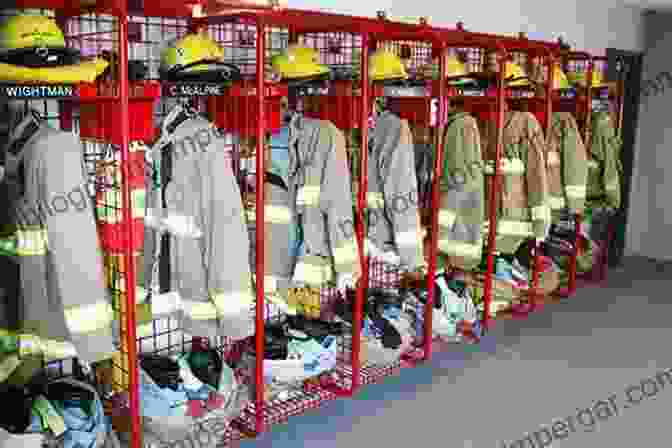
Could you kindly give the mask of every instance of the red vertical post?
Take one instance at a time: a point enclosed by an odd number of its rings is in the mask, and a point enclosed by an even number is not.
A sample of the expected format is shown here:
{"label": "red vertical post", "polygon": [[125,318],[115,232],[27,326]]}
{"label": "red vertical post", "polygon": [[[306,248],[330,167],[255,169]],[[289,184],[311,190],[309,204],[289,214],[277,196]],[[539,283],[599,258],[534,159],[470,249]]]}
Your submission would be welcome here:
{"label": "red vertical post", "polygon": [[568,295],[573,295],[577,288],[577,259],[580,242],[580,234],[582,217],[580,213],[577,213],[574,218],[575,218],[575,237],[573,245],[573,250],[570,259],[569,280],[568,291]]}
{"label": "red vertical post", "polygon": [[[548,137],[552,124],[553,98],[554,70],[555,61],[549,50],[545,58],[548,71],[548,76],[547,83],[545,87],[545,121],[542,125],[544,130],[545,137]],[[534,247],[534,262],[531,295],[532,309],[536,308],[539,295],[538,287],[539,285],[539,279],[541,272],[541,244],[535,240]]]}
{"label": "red vertical post", "polygon": [[[581,213],[577,211],[574,215],[574,226],[575,236],[572,249],[572,252],[569,258],[569,265],[568,282],[567,295],[572,296],[575,292],[577,288],[577,259],[580,241]],[[574,99],[576,103],[575,109],[579,111],[585,111],[588,113],[589,108],[581,103],[585,101],[590,102],[590,100],[587,96],[583,98],[577,94]],[[581,124],[584,138],[588,134],[587,125],[587,116]],[[590,69],[591,62],[587,60],[588,75],[590,74],[591,67]],[[588,83],[588,81],[589,75],[586,77]]]}
{"label": "red vertical post", "polygon": [[440,179],[442,175],[443,161],[443,143],[444,121],[446,113],[446,82],[444,78],[446,71],[447,57],[445,48],[441,48],[439,60],[439,70],[438,115],[436,124],[435,153],[436,153],[433,170],[432,193],[431,202],[430,249],[427,279],[427,299],[424,311],[424,358],[427,362],[432,358],[433,336],[432,320],[434,305],[434,279],[436,274],[438,251],[438,234],[440,199]]}
{"label": "red vertical post", "polygon": [[[594,61],[591,57],[587,61],[586,85],[584,94],[582,99],[585,103],[584,107],[582,108],[585,112],[583,127],[583,136],[587,158],[590,153],[591,126],[592,104],[592,85]],[[580,243],[580,238],[582,218],[581,214],[577,214],[575,218],[575,238],[573,250],[570,258],[569,275],[569,294],[571,295],[577,290],[577,260]]]}
{"label": "red vertical post", "polygon": [[360,360],[363,306],[369,281],[369,267],[367,249],[365,245],[366,228],[365,221],[366,197],[368,189],[368,123],[369,113],[368,109],[369,99],[369,75],[368,71],[369,61],[368,55],[370,42],[368,33],[363,33],[362,38],[362,48],[360,65],[361,75],[361,113],[360,122],[361,136],[360,151],[359,188],[357,198],[357,242],[360,254],[361,276],[358,284],[354,307],[352,331],[352,384],[350,393],[354,394],[360,385],[360,373],[361,369]]}
{"label": "red vertical post", "polygon": [[256,421],[256,432],[261,433],[265,430],[264,407],[264,377],[263,373],[264,357],[264,299],[264,222],[265,200],[264,189],[265,157],[265,61],[265,24],[258,18],[257,27],[256,56],[256,88],[258,112],[257,130],[256,167],[256,259],[255,273],[256,289],[255,350],[256,354],[255,375],[255,399]]}
{"label": "red vertical post", "polygon": [[124,332],[126,339],[126,347],[128,358],[129,392],[131,423],[131,448],[141,448],[141,442],[139,394],[137,363],[135,300],[135,287],[136,283],[135,266],[133,255],[133,226],[131,210],[131,189],[129,181],[131,177],[131,169],[129,149],[130,139],[129,88],[128,78],[124,75],[128,72],[128,26],[127,5],[123,0],[118,18],[119,66],[119,86],[121,143],[122,196],[123,200],[122,215],[125,238],[123,261],[126,277],[126,328]]}
{"label": "red vertical post", "polygon": [[499,48],[498,53],[497,94],[496,104],[497,112],[497,138],[496,151],[494,159],[494,172],[492,176],[488,202],[489,206],[488,213],[489,229],[487,251],[487,268],[484,286],[484,306],[483,325],[485,329],[488,329],[490,322],[490,307],[492,300],[492,291],[494,267],[496,243],[497,219],[499,191],[501,175],[500,161],[502,152],[503,140],[504,108],[505,95],[504,88],[505,66],[507,55],[505,50]]}
{"label": "red vertical post", "polygon": [[[73,125],[73,102],[68,100],[58,101],[60,129],[67,131],[72,131]],[[68,19],[63,13],[56,13],[55,19],[57,23],[67,37],[68,33]]]}

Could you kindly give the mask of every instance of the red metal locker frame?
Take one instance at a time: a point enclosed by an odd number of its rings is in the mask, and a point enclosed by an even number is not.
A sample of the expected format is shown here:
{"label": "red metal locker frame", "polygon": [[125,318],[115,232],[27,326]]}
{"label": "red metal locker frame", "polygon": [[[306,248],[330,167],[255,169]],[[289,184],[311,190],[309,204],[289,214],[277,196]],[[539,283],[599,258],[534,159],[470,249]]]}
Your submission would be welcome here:
{"label": "red metal locker frame", "polygon": [[[210,12],[208,18],[229,20],[234,16],[253,20],[257,27],[257,101],[259,108],[259,120],[257,128],[257,172],[264,172],[264,124],[264,81],[265,35],[267,26],[291,26],[305,33],[332,30],[352,30],[362,34],[364,47],[368,46],[369,38],[382,36],[386,40],[438,40],[442,53],[440,60],[440,74],[445,72],[446,56],[444,50],[447,46],[464,47],[469,45],[491,47],[497,50],[502,68],[508,49],[530,49],[537,44],[547,50],[552,44],[478,33],[469,33],[458,27],[457,31],[386,22],[374,19],[296,10],[272,10],[244,11],[222,8]],[[135,333],[135,290],[127,291],[128,326],[126,333],[128,346],[132,424],[132,448],[140,448],[140,430]],[[436,269],[438,233],[438,175],[441,165],[440,154],[435,160],[432,196],[433,209],[429,273],[425,328],[425,359],[431,359],[431,318],[433,295],[433,275]],[[256,365],[256,432],[264,431],[263,369],[264,315],[263,276],[257,276],[257,313],[255,343],[257,356]],[[100,11],[114,12],[119,20],[119,73],[126,73],[128,62],[128,8],[124,0],[107,0]],[[353,372],[353,384],[347,395],[353,394],[359,388],[359,338],[365,289],[367,285],[368,269],[363,269],[363,280],[358,287],[353,326]],[[128,80],[121,76],[119,95],[106,99],[120,102],[122,121],[122,169],[126,180],[129,173],[129,101]],[[184,2],[146,2],[143,15],[185,17],[193,15],[195,5],[205,6],[205,1]],[[135,267],[133,262],[132,227],[130,204],[130,187],[124,179],[122,186],[124,207],[123,216],[128,239],[124,252],[124,261],[131,285],[135,284]],[[366,147],[367,139],[368,99],[370,95],[368,75],[368,54],[363,50],[361,59],[362,81],[362,158],[360,162],[361,172],[365,173],[368,162]],[[497,107],[498,137],[494,181],[501,176],[499,160],[501,159],[504,91],[503,71],[498,73],[496,103]],[[19,7],[43,7],[62,10],[65,14],[79,13],[63,0],[18,0]],[[361,176],[357,204],[360,217],[357,236],[360,255],[363,255],[363,214],[368,184],[365,176]],[[494,253],[488,252],[488,271],[486,275],[484,325],[488,327],[494,265]],[[491,190],[489,217],[491,226],[488,237],[489,247],[493,247],[496,224],[496,212],[494,208],[497,186]],[[257,272],[263,272],[263,227],[256,227]],[[257,199],[264,198],[264,184],[262,176],[257,176]],[[257,222],[264,222],[264,207],[257,207],[256,214]],[[447,86],[441,82],[439,97],[447,97]],[[444,116],[445,101],[439,101],[439,118]],[[361,267],[366,268],[367,257],[360,256]],[[551,97],[548,91],[553,82],[550,78],[546,97],[550,103]],[[442,133],[438,132],[438,144]]]}
{"label": "red metal locker frame", "polygon": [[[552,122],[551,118],[553,107],[553,68],[555,61],[555,52],[559,48],[559,44],[555,43],[532,43],[525,37],[524,33],[520,33],[517,41],[511,40],[505,44],[507,51],[525,53],[527,57],[542,57],[546,62],[545,67],[547,71],[547,79],[545,87],[545,96],[541,99],[536,96],[528,98],[519,98],[524,102],[527,100],[536,101],[540,100],[544,102],[545,112],[543,119],[540,124],[544,132],[544,136],[548,135]],[[534,262],[532,284],[528,294],[530,301],[531,309],[522,313],[524,317],[530,312],[543,308],[543,301],[539,299],[542,297],[538,292],[539,281],[541,266],[540,251],[541,253],[540,245],[535,243],[534,248]]]}
{"label": "red metal locker frame", "polygon": [[[225,8],[219,14],[206,16],[209,24],[215,24],[219,21],[228,21],[232,19],[253,21],[257,27],[257,39],[261,36],[260,31],[265,31],[266,27],[289,27],[295,34],[330,31],[346,31],[361,34],[365,49],[370,35],[383,36],[387,39],[395,40],[428,39],[436,38],[433,31],[428,28],[422,32],[415,26],[381,21],[376,19],[355,18],[307,11],[286,10],[278,11],[267,10],[251,12],[232,12]],[[263,283],[257,283],[256,348],[257,357],[255,410],[256,414],[255,428],[257,433],[264,431],[266,422],[265,418],[263,394],[263,301]],[[353,395],[361,385],[360,340],[364,294],[367,283],[368,272],[365,268],[358,286],[353,319],[352,368],[352,386],[348,389],[331,390],[337,395]],[[363,50],[361,59],[362,83],[362,150],[361,169],[366,173],[367,163],[367,140],[369,91],[368,78],[368,54]],[[366,202],[367,178],[361,175],[358,202],[359,225],[357,231],[357,237],[360,254],[363,255],[363,213]],[[263,228],[257,227],[257,249],[256,272],[264,271],[263,247],[260,243],[263,238]],[[264,59],[265,53],[257,40],[257,81],[263,80]],[[263,161],[259,157],[262,152],[262,140],[257,141],[257,172],[263,169]],[[257,124],[257,136],[263,135],[265,122],[262,118]],[[259,183],[260,176],[257,181],[257,201],[263,197],[263,185]],[[263,209],[257,206],[257,220],[263,222]],[[360,256],[360,263],[365,264],[365,257]],[[263,98],[257,98],[261,105]]]}
{"label": "red metal locker frame", "polygon": [[[131,173],[129,145],[129,88],[127,76],[119,76],[119,90],[118,95],[93,98],[89,101],[118,101],[120,106],[121,128],[121,161],[122,179],[121,183],[122,201],[122,225],[126,238],[122,258],[122,264],[126,277],[126,285],[135,285],[135,265],[133,257],[133,223],[131,209],[131,187],[128,181]],[[108,14],[118,19],[119,73],[128,73],[128,25],[126,0],[108,0],[96,2],[95,7],[86,6],[66,0],[17,0],[13,6],[17,9],[49,9],[56,10],[60,21],[73,16],[94,12],[100,14]],[[122,331],[125,336],[128,364],[128,373],[132,439],[130,448],[140,448],[141,433],[140,428],[139,396],[137,368],[135,297],[135,288],[126,286],[126,308],[125,312],[126,326]],[[67,129],[69,120],[66,116],[65,125]],[[70,107],[65,105],[66,115]]]}
{"label": "red metal locker frame", "polygon": [[[592,82],[593,58],[589,53],[583,52],[572,51],[568,52],[561,52],[559,56],[561,60],[565,73],[567,73],[571,62],[577,63],[582,61],[587,67],[586,75],[587,83],[586,90],[582,95],[577,94],[574,99],[564,99],[556,97],[554,100],[554,107],[564,110],[566,108],[574,113],[579,123],[579,128],[587,145],[587,138],[590,132],[590,118],[592,105],[590,91],[590,86]],[[582,219],[582,215],[578,213],[575,217],[575,239],[573,245],[573,250],[570,255],[569,264],[569,272],[568,287],[556,292],[559,297],[571,297],[577,291],[577,260],[580,242],[580,234]],[[581,86],[576,86],[576,90],[583,90]]]}
{"label": "red metal locker frame", "polygon": [[[546,132],[550,123],[549,117],[552,110],[552,77],[553,51],[559,48],[558,44],[529,40],[521,34],[517,37],[503,37],[481,33],[468,33],[464,41],[471,42],[471,46],[477,46],[497,50],[499,67],[503,67],[509,52],[521,52],[538,53],[546,57],[547,66],[549,77],[545,95],[546,119],[542,126]],[[503,105],[506,100],[503,76],[503,71],[498,72],[497,105],[497,144],[495,172],[490,181],[494,183],[490,191],[488,218],[490,225],[488,240],[487,268],[484,289],[484,307],[483,324],[486,331],[490,325],[490,310],[494,272],[494,253],[492,249],[495,245],[497,212],[495,199],[500,195],[499,187],[499,179],[501,178],[500,165],[502,150],[502,130],[504,118]],[[534,308],[539,276],[540,264],[540,258],[536,255],[533,273],[533,285],[531,289],[531,300]],[[466,97],[465,100],[472,101],[491,101],[493,98],[476,98]],[[447,46],[466,46],[461,42],[447,43]],[[462,23],[458,23],[458,30],[464,31],[464,27]]]}
{"label": "red metal locker frame", "polygon": [[[418,25],[410,25],[418,28],[416,32],[399,31],[380,33],[375,41],[366,42],[363,48],[375,48],[376,44],[392,41],[415,42],[422,42],[432,45],[432,51],[440,51],[439,65],[441,74],[445,72],[446,59],[444,42],[439,33],[424,22]],[[432,353],[432,322],[434,294],[434,280],[437,262],[437,250],[438,232],[436,226],[432,224],[429,263],[427,277],[427,299],[424,307],[423,342],[423,361],[431,361]],[[445,109],[446,83],[439,81],[438,86],[438,92],[430,91],[431,96],[438,96],[439,100],[436,123],[435,148],[442,148],[443,131],[446,112]],[[362,67],[363,86],[367,86],[366,92],[362,92],[363,102],[368,105],[372,104],[372,98],[379,92],[373,92],[369,89],[368,70],[368,61],[367,68]],[[360,176],[360,186],[358,202],[358,210],[363,211],[362,204],[366,205],[366,193],[368,189],[368,179],[364,176]],[[368,138],[363,137],[368,134],[363,134],[361,170],[365,170],[368,166]],[[432,195],[432,216],[438,221],[438,209],[439,202],[438,195]],[[366,278],[363,284],[368,285],[370,258],[365,256],[363,262]],[[368,118],[368,113],[362,116],[362,129],[369,128],[364,126]],[[379,17],[380,21],[387,24],[397,25],[397,23],[387,21],[385,17]],[[436,180],[437,167],[443,166],[436,163],[433,168],[435,182]],[[418,359],[407,359],[406,361],[412,365],[417,363]],[[431,82],[428,84],[433,88],[435,83]],[[368,171],[359,171],[363,174]]]}
{"label": "red metal locker frame", "polygon": [[[608,252],[615,235],[615,227],[612,221],[608,227],[608,232],[605,241],[601,242],[603,246],[600,256],[600,261],[598,266],[594,267],[590,277],[590,282],[599,283],[605,282],[607,278],[608,266]],[[624,101],[624,88],[623,84],[622,71],[620,71],[618,79],[616,82],[615,102],[617,111],[614,125],[617,133],[620,135],[622,125]],[[592,107],[593,92],[593,88],[592,84],[595,71],[600,68],[604,71],[609,61],[606,56],[594,56],[592,59],[593,64],[589,79],[587,79],[587,86],[589,86],[588,97]],[[603,72],[603,79],[605,75]]]}
{"label": "red metal locker frame", "polygon": [[[483,326],[487,331],[491,323],[490,310],[492,298],[492,284],[494,268],[494,254],[491,249],[495,244],[497,212],[495,199],[499,196],[497,179],[501,176],[499,162],[502,152],[502,131],[504,116],[503,110],[504,94],[503,84],[504,74],[500,71],[497,76],[497,92],[495,97],[459,97],[468,103],[491,103],[494,99],[497,115],[497,139],[495,171],[491,181],[494,185],[490,190],[488,217],[490,225],[488,240],[487,268],[484,286],[484,308],[482,320]],[[481,48],[497,51],[500,63],[506,59],[506,51],[499,38],[493,35],[469,33],[461,29],[461,24],[458,24],[458,30],[441,30],[444,49],[441,54],[440,87],[443,91],[441,98],[451,99],[456,97],[448,92],[447,84],[443,79],[447,59],[445,49],[450,48]],[[430,249],[430,262],[427,283],[428,304],[433,303],[434,279],[438,259],[438,214],[440,201],[439,178],[443,165],[443,151],[441,146],[437,146],[437,155],[434,162],[433,172]],[[443,111],[448,102],[442,99],[439,103],[440,111],[439,116],[442,120],[445,115]],[[431,340],[431,323],[426,330],[425,341]],[[431,342],[425,348],[427,360],[431,358]],[[426,310],[427,315],[431,320],[431,311]]]}

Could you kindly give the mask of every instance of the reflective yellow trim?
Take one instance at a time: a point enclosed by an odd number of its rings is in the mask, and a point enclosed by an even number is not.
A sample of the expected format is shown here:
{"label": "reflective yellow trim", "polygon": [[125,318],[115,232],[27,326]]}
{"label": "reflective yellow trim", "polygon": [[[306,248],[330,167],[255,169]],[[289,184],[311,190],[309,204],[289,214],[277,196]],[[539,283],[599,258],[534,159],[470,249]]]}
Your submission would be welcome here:
{"label": "reflective yellow trim", "polygon": [[555,151],[551,151],[547,153],[547,165],[552,166],[559,166],[561,163],[561,161],[559,153]]}
{"label": "reflective yellow trim", "polygon": [[482,253],[482,246],[479,244],[472,244],[446,239],[441,239],[438,243],[438,247],[441,252],[448,255],[456,256],[475,259],[480,258]]}
{"label": "reflective yellow trim", "polygon": [[320,286],[331,281],[333,277],[331,269],[328,265],[316,265],[301,261],[296,266],[294,276],[295,281],[304,283],[310,285]]}
{"label": "reflective yellow trim", "polygon": [[11,354],[4,357],[0,361],[0,384],[7,380],[12,373],[20,366],[21,362],[17,354]]}
{"label": "reflective yellow trim", "polygon": [[605,190],[613,191],[617,191],[620,190],[620,185],[618,179],[615,180],[605,185]]}
{"label": "reflective yellow trim", "polygon": [[[502,158],[500,161],[500,173],[503,174],[517,175],[521,175],[525,173],[525,167],[522,160],[518,158]],[[494,161],[488,161],[484,166],[484,172],[491,175],[494,174]]]}
{"label": "reflective yellow trim", "polygon": [[[290,209],[284,206],[272,205],[265,205],[264,210],[264,222],[272,224],[290,224],[292,219],[292,213]],[[248,208],[246,211],[248,221],[256,221],[256,208]]]}
{"label": "reflective yellow trim", "polygon": [[339,247],[336,247],[333,252],[334,262],[336,265],[340,265],[349,264],[355,262],[358,258],[358,247],[356,242],[353,238],[350,241],[346,242]]}
{"label": "reflective yellow trim", "polygon": [[599,163],[596,161],[592,159],[590,159],[587,164],[589,169],[598,169],[599,167]]}
{"label": "reflective yellow trim", "polygon": [[442,209],[439,210],[438,216],[439,226],[445,227],[451,229],[456,221],[457,215],[454,211],[447,209]]}
{"label": "reflective yellow trim", "polygon": [[193,216],[180,215],[171,213],[165,218],[164,223],[172,230],[179,233],[179,235],[187,235],[196,237],[201,235],[201,231],[196,223],[196,218]]}
{"label": "reflective yellow trim", "polygon": [[549,205],[552,210],[556,210],[565,208],[566,204],[565,197],[551,196],[549,198]]}
{"label": "reflective yellow trim", "polygon": [[318,206],[321,190],[321,186],[313,186],[307,185],[300,188],[297,195],[297,205],[312,206]]}
{"label": "reflective yellow trim", "polygon": [[371,209],[380,209],[384,208],[385,201],[383,193],[377,192],[367,192],[367,207]]}
{"label": "reflective yellow trim", "polygon": [[368,239],[365,239],[363,243],[364,251],[364,255],[368,257],[368,256],[372,256],[376,254],[371,254],[372,250],[371,248],[376,246]]}
{"label": "reflective yellow trim", "polygon": [[587,187],[584,185],[573,186],[567,185],[564,189],[566,196],[571,199],[585,199],[587,195]]}
{"label": "reflective yellow trim", "polygon": [[20,228],[15,231],[17,247],[16,245],[17,255],[22,256],[41,256],[47,254],[48,244],[48,235],[46,229],[33,229],[29,230]]}
{"label": "reflective yellow trim", "polygon": [[199,301],[187,300],[183,299],[182,302],[183,309],[186,315],[188,315],[191,319],[196,320],[205,320],[216,319],[218,316],[217,309],[213,303],[209,301],[203,302]]}
{"label": "reflective yellow trim", "polygon": [[114,319],[114,312],[111,304],[105,301],[101,301],[96,303],[77,306],[65,309],[64,311],[66,323],[71,332],[80,334],[92,332],[109,326]]}
{"label": "reflective yellow trim", "polygon": [[50,360],[60,360],[75,357],[77,356],[77,352],[73,344],[69,342],[43,339],[35,335],[22,334],[18,335],[19,357],[32,356],[43,356]]}
{"label": "reflective yellow trim", "polygon": [[[99,193],[96,197],[96,207],[98,220],[104,223],[111,224],[121,223],[123,220],[122,203],[122,192],[118,189],[112,188]],[[145,214],[145,201],[146,193],[145,189],[131,189],[132,219],[144,218]]]}
{"label": "reflective yellow trim", "polygon": [[[280,278],[276,276],[270,275],[264,275],[264,293],[272,293],[276,292]],[[256,282],[256,276],[252,275],[255,280],[255,288],[257,287]],[[256,294],[255,297],[256,300]]]}
{"label": "reflective yellow trim", "polygon": [[531,208],[531,212],[532,220],[535,221],[539,220],[546,221],[551,221],[551,213],[550,208],[546,205],[542,205]]}
{"label": "reflective yellow trim", "polygon": [[266,275],[264,277],[264,292],[269,293],[275,292],[277,289],[278,282],[278,278],[274,276]]}
{"label": "reflective yellow trim", "polygon": [[398,246],[420,246],[422,239],[422,233],[420,229],[416,229],[410,231],[398,232],[395,237],[395,241]]}
{"label": "reflective yellow trim", "polygon": [[[523,237],[527,236],[531,236],[534,234],[533,230],[533,226],[531,222],[513,221],[499,220],[497,223],[497,233],[502,235],[519,236]],[[489,222],[485,221],[483,229],[484,233],[487,234],[489,227]]]}
{"label": "reflective yellow trim", "polygon": [[255,297],[251,291],[243,292],[237,291],[239,292],[215,293],[211,293],[213,303],[220,315],[237,314],[249,310],[251,306],[255,303]]}
{"label": "reflective yellow trim", "polygon": [[507,300],[499,299],[497,299],[493,297],[490,303],[490,312],[491,314],[495,314],[498,312],[511,307],[512,302]]}

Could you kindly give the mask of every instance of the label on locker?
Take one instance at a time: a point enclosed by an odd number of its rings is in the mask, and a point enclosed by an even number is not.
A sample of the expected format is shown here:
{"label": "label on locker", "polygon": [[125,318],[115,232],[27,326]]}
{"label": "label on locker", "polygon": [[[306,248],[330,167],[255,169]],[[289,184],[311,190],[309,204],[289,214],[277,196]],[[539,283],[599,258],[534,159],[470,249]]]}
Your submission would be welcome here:
{"label": "label on locker", "polygon": [[0,96],[12,98],[66,98],[76,96],[75,86],[67,85],[0,85]]}
{"label": "label on locker", "polygon": [[221,96],[225,94],[228,86],[224,84],[196,83],[181,83],[179,84],[172,84],[164,85],[163,90],[163,95],[170,97],[190,97],[213,96]]}

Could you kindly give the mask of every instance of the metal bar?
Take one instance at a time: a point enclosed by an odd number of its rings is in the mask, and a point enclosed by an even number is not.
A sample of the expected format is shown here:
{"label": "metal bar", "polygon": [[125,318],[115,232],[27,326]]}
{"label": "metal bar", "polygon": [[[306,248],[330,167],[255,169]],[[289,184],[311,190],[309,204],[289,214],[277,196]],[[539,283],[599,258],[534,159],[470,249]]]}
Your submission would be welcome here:
{"label": "metal bar", "polygon": [[264,193],[265,153],[264,139],[265,135],[265,33],[265,24],[260,20],[257,25],[256,59],[257,103],[258,111],[256,161],[256,196],[255,200],[256,206],[256,264],[255,269],[256,289],[255,350],[256,354],[255,375],[255,388],[256,432],[261,434],[265,428],[264,407],[264,378],[263,373],[265,345],[264,340],[264,303],[265,299],[264,294],[264,221],[265,197]]}
{"label": "metal bar", "polygon": [[568,293],[571,297],[576,291],[577,287],[577,259],[580,242],[580,233],[582,218],[581,214],[577,213],[575,217],[575,237],[573,246],[573,250],[570,259],[569,280],[568,289]]}
{"label": "metal bar", "polygon": [[490,325],[490,305],[492,301],[492,291],[496,241],[497,219],[499,192],[501,173],[500,161],[503,150],[503,139],[504,107],[505,103],[504,78],[505,74],[504,69],[507,57],[507,51],[502,49],[498,51],[499,64],[499,68],[497,76],[497,99],[496,103],[497,111],[497,138],[496,151],[494,159],[494,173],[491,180],[491,185],[489,199],[489,209],[488,213],[489,225],[487,263],[487,268],[484,287],[484,306],[483,325],[486,330]]}
{"label": "metal bar", "polygon": [[624,105],[624,97],[625,89],[624,85],[625,81],[625,63],[620,56],[617,60],[617,66],[618,74],[616,94],[617,96],[617,122],[615,123],[617,135],[621,138],[622,132],[623,123]]}
{"label": "metal bar", "polygon": [[[552,54],[548,54],[546,58],[545,57],[548,70],[548,78],[546,86],[545,106],[546,110],[545,117],[545,122],[543,126],[546,136],[550,135],[552,123],[553,103],[553,93],[554,71],[555,60]],[[538,290],[541,267],[541,244],[535,240],[534,249],[534,264],[533,271],[532,288],[530,289],[532,306],[536,307],[539,296]]]}
{"label": "metal bar", "polygon": [[443,79],[446,72],[447,56],[445,49],[442,49],[439,61],[439,90],[438,95],[439,99],[435,141],[435,151],[436,155],[433,170],[432,195],[431,200],[430,249],[427,279],[427,298],[424,311],[424,360],[429,361],[432,357],[433,338],[432,319],[434,308],[434,281],[436,273],[438,252],[438,227],[439,223],[438,216],[440,205],[440,179],[442,175],[443,159],[443,145],[444,119],[446,112],[447,86]]}
{"label": "metal bar", "polygon": [[[126,277],[126,347],[128,358],[129,394],[131,425],[131,448],[141,448],[140,408],[136,344],[135,288],[136,282],[134,255],[131,191],[129,180],[131,176],[130,156],[129,152],[130,136],[129,89],[128,77],[120,76],[119,81],[121,128],[121,155],[122,189],[123,206],[122,210],[123,226],[125,237],[123,260]],[[125,11],[127,2],[122,1],[122,13],[118,16],[119,62],[119,73],[128,73],[128,17]]]}
{"label": "metal bar", "polygon": [[360,386],[360,373],[361,333],[363,313],[363,306],[368,288],[369,278],[369,261],[365,241],[367,232],[365,222],[366,196],[368,189],[368,179],[366,173],[368,173],[368,123],[369,113],[368,109],[370,93],[369,84],[369,59],[368,55],[369,35],[365,32],[362,36],[361,66],[361,109],[360,126],[361,132],[360,153],[359,188],[357,198],[357,241],[360,253],[361,275],[357,289],[354,307],[352,333],[352,384],[350,393],[354,393]]}
{"label": "metal bar", "polygon": [[[585,112],[586,110],[586,116],[584,122],[584,140],[586,145],[590,144],[589,143],[589,139],[591,131],[590,126],[591,126],[592,112],[592,90],[593,74],[595,63],[594,58],[590,58],[588,65],[588,71],[586,75],[586,89],[584,99],[586,103]],[[585,148],[589,151],[588,147]]]}

